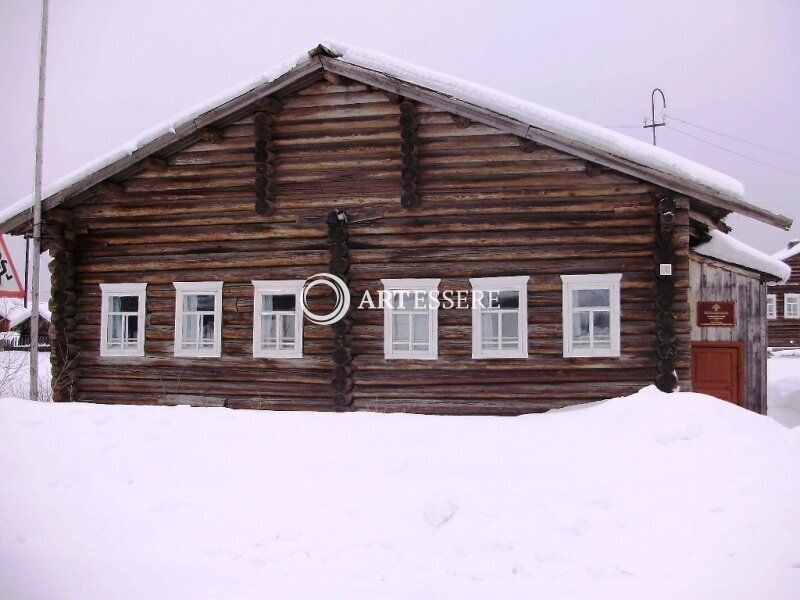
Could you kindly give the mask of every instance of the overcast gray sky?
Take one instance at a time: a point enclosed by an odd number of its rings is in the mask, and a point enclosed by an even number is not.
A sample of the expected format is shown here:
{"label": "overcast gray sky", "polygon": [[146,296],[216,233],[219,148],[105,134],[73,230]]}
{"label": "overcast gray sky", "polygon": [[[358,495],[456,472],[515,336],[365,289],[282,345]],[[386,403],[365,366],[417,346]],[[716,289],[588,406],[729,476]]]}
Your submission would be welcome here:
{"label": "overcast gray sky", "polygon": [[[601,125],[622,127],[615,130],[648,141],[650,132],[641,128],[643,117],[650,114],[650,92],[656,85],[665,91],[672,129],[659,128],[658,144],[742,180],[751,201],[799,220],[800,154],[800,2],[794,0],[629,1],[423,1],[386,2],[359,0],[273,2],[269,1],[51,0],[44,162],[45,185],[65,175],[171,115],[243,81],[328,38],[377,50],[426,67],[469,79]],[[39,13],[39,0],[0,0],[0,206],[7,205],[32,191]],[[789,234],[745,218],[732,218],[735,235],[764,251],[775,252],[791,237],[800,237],[799,224]],[[768,152],[679,122],[677,118],[796,156]],[[793,173],[769,168],[693,139],[678,130]],[[16,252],[18,266],[25,252]]]}

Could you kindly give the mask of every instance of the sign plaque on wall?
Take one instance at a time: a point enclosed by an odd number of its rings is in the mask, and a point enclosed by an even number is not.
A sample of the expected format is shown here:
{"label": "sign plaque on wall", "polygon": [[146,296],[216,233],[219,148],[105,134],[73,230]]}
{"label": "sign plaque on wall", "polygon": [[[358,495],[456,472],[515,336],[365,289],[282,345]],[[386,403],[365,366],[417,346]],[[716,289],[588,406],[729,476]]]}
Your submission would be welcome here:
{"label": "sign plaque on wall", "polygon": [[697,303],[697,325],[703,327],[734,327],[736,322],[735,315],[735,302],[724,301],[703,301]]}

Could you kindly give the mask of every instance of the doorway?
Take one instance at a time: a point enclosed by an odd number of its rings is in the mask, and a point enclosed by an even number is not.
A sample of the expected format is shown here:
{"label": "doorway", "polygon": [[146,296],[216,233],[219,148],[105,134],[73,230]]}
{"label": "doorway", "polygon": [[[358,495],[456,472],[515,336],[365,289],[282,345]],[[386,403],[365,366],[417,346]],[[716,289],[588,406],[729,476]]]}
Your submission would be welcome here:
{"label": "doorway", "polygon": [[692,391],[707,394],[731,402],[740,406],[744,406],[744,367],[743,346],[741,342],[692,342]]}

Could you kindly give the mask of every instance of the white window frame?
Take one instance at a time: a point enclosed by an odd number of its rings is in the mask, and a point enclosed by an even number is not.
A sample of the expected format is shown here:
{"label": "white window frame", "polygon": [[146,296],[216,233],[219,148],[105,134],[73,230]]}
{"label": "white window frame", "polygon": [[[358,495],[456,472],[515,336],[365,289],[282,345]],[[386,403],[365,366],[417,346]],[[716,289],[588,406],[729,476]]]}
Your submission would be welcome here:
{"label": "white window frame", "polygon": [[[104,357],[123,356],[144,356],[146,301],[146,283],[126,283],[118,284],[100,283],[102,307],[101,312],[101,336],[100,355]],[[135,348],[108,348],[108,320],[110,316],[109,305],[109,299],[120,296],[136,296],[138,300],[138,309],[137,313],[138,323],[138,333]]]}
{"label": "white window frame", "polygon": [[[528,358],[527,286],[530,276],[509,276],[503,277],[469,278],[473,292],[472,315],[472,359]],[[517,310],[518,316],[518,347],[511,349],[503,349],[499,348],[487,349],[483,347],[482,316],[485,312],[513,312],[509,310],[486,309],[482,306],[480,300],[475,301],[475,291],[484,292],[483,305],[491,301],[487,295],[493,292],[514,291],[519,293],[519,306]],[[499,323],[499,332],[502,337],[502,327]]]}
{"label": "white window frame", "polygon": [[[176,292],[174,355],[178,357],[221,357],[222,307],[222,281],[209,281],[207,282],[173,282]],[[214,295],[214,342],[212,348],[183,348],[182,324],[183,314],[183,298],[188,295]]]}
{"label": "white window frame", "polygon": [[767,320],[768,319],[772,320],[777,318],[777,294],[767,294],[766,311]]}
{"label": "white window frame", "polygon": [[[563,357],[620,357],[620,351],[621,308],[620,301],[621,273],[608,273],[606,274],[569,275],[561,275],[562,287]],[[610,292],[609,297],[610,303],[609,324],[610,348],[573,348],[572,314],[573,310],[572,301],[573,291],[583,289],[606,289]]]}
{"label": "white window frame", "polygon": [[[305,280],[253,280],[254,291],[253,342],[253,356],[271,358],[303,358],[303,325],[302,292]],[[295,308],[292,313],[295,319],[295,342],[294,347],[285,349],[273,348],[261,348],[262,326],[262,298],[264,294],[277,295],[295,295]],[[279,316],[291,313],[288,311],[270,311]],[[277,330],[279,336],[281,331],[279,322]]]}
{"label": "white window frame", "polygon": [[[784,293],[784,318],[789,319],[800,319],[800,294],[796,293]],[[790,313],[789,306],[791,305],[795,306],[794,310]]]}
{"label": "white window frame", "polygon": [[[427,310],[428,314],[428,350],[397,351],[392,343],[393,335],[393,315],[398,311],[390,304],[393,292],[423,292],[428,295],[431,291],[438,290],[441,279],[381,279],[384,289],[384,355],[386,359],[436,360],[438,356],[438,308],[437,303],[429,302]],[[409,335],[413,340],[413,326],[409,326]]]}

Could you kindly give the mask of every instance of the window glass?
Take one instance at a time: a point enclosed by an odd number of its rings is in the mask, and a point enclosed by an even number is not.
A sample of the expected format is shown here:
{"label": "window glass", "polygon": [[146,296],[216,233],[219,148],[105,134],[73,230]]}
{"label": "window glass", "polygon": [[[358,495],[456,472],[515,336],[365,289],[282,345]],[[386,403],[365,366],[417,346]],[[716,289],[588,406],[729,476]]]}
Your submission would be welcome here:
{"label": "window glass", "polygon": [[253,355],[260,357],[277,357],[302,358],[302,308],[299,296],[302,292],[304,280],[283,280],[279,281],[257,280],[252,282],[254,287]]}
{"label": "window glass", "polygon": [[387,294],[386,300],[383,304],[384,316],[384,354],[385,358],[435,359],[437,355],[436,327],[438,319],[437,312],[430,300],[430,294],[435,292],[439,279],[408,279],[394,280],[382,280]]}
{"label": "window glass", "polygon": [[473,290],[472,313],[473,340],[472,349],[473,358],[527,358],[527,292],[528,276],[470,278]]}
{"label": "window glass", "polygon": [[144,352],[143,330],[140,333],[140,323],[144,316],[144,297],[146,284],[101,284],[103,300],[101,339],[101,356],[141,356]]}
{"label": "window glass", "polygon": [[620,316],[619,293],[621,274],[595,274],[593,275],[562,275],[563,288],[562,301],[564,336],[564,356],[619,356],[620,340]]}
{"label": "window glass", "polygon": [[[497,295],[497,301],[496,303],[500,309],[515,309],[519,308],[519,292],[515,291],[500,291]],[[495,308],[493,306],[489,308]]]}
{"label": "window glass", "polygon": [[293,294],[264,294],[262,309],[264,311],[294,311],[296,307],[296,296]]}
{"label": "window glass", "polygon": [[392,316],[393,320],[393,342],[396,347],[407,349],[410,338],[410,315],[406,314],[395,314]]}
{"label": "window glass", "polygon": [[573,306],[578,308],[589,307],[608,307],[610,302],[610,292],[606,289],[578,289],[573,292]]}
{"label": "window glass", "polygon": [[429,323],[427,314],[414,314],[413,317],[413,350],[428,350],[428,345]]}
{"label": "window glass", "polygon": [[502,322],[501,332],[502,334],[502,343],[503,347],[515,347],[518,345],[519,337],[519,316],[517,312],[507,312],[500,315]]}

